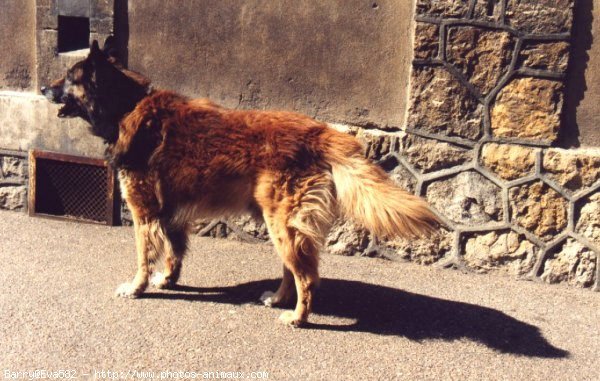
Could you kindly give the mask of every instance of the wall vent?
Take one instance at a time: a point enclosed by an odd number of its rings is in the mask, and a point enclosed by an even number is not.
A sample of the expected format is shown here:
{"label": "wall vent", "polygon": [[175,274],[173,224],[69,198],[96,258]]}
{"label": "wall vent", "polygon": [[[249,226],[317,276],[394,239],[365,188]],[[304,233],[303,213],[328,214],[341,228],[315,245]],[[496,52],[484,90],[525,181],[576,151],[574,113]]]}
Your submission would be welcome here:
{"label": "wall vent", "polygon": [[117,220],[117,214],[115,198],[115,182],[114,171],[108,166],[104,160],[87,158],[34,150],[30,152],[29,159],[30,180],[29,189],[29,213],[33,216],[42,216],[55,217],[86,222],[99,223],[114,225]]}

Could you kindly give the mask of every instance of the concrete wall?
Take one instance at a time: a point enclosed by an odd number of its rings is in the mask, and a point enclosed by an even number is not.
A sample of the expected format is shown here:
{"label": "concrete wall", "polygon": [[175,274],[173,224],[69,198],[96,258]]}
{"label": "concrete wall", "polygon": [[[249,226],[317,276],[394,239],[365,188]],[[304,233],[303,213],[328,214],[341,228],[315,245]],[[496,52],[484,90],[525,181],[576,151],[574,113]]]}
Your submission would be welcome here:
{"label": "concrete wall", "polygon": [[277,1],[251,0],[129,0],[129,66],[150,76],[156,85],[177,90],[192,96],[207,96],[229,107],[285,109],[303,112],[324,120],[397,127],[402,125],[406,107],[406,92],[412,55],[411,40],[413,1],[405,0],[366,1],[362,0],[308,1],[283,0]]}
{"label": "concrete wall", "polygon": [[58,15],[81,15],[80,5],[89,8],[91,38],[102,38],[112,33],[112,1],[98,1],[98,2],[66,0],[57,1],[37,0],[3,0],[0,13],[0,50],[3,54],[0,60],[0,149],[19,151],[26,151],[30,149],[39,149],[93,157],[101,157],[104,150],[101,140],[89,134],[87,124],[80,120],[61,120],[56,117],[59,106],[50,104],[46,99],[38,94],[38,87],[47,84],[63,75],[68,67],[85,57],[85,52],[58,54],[56,45],[58,33]]}
{"label": "concrete wall", "polygon": [[35,86],[35,54],[36,50],[35,43],[35,0],[3,0],[0,6],[0,51],[2,55],[0,62],[0,90],[32,90]]}
{"label": "concrete wall", "polygon": [[88,124],[78,119],[61,119],[57,118],[59,106],[49,103],[45,97],[31,93],[12,93],[0,92],[0,149],[20,151],[27,151],[31,149],[39,149],[76,155],[95,157],[102,157],[104,149],[101,139],[95,137],[90,134]]}

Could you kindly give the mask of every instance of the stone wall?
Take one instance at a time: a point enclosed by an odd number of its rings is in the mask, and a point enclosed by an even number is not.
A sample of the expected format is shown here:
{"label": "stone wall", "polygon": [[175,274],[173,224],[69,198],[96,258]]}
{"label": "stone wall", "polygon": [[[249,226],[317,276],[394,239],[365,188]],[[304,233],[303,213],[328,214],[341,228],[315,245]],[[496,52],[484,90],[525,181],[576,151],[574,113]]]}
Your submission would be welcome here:
{"label": "stone wall", "polygon": [[0,150],[0,209],[16,211],[25,211],[27,207],[28,164],[27,156],[20,152]]}
{"label": "stone wall", "polygon": [[600,178],[600,150],[569,150],[550,148],[560,135],[563,106],[563,91],[568,63],[573,1],[451,1],[418,0],[417,5],[414,56],[406,134],[393,154],[416,178],[416,192],[429,200],[445,223],[452,237],[450,250],[443,263],[482,272],[501,271],[516,276],[538,278],[549,283],[564,282],[583,287],[598,286],[598,256],[600,244],[600,226],[598,222]]}

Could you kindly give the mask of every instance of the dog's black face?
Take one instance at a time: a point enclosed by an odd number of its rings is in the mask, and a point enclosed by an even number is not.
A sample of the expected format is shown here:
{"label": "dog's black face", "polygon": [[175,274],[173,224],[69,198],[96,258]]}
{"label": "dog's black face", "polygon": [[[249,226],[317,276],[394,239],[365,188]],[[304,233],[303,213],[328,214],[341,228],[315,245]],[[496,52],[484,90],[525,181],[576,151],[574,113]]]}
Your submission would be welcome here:
{"label": "dog's black face", "polygon": [[88,109],[94,106],[85,101],[89,98],[85,95],[92,93],[89,88],[92,83],[89,78],[91,73],[87,59],[76,64],[68,71],[66,76],[54,82],[48,87],[42,87],[41,92],[50,102],[63,105],[58,112],[58,118],[81,117],[89,121],[88,116],[89,116]]}
{"label": "dog's black face", "polygon": [[133,109],[139,100],[145,96],[150,82],[141,75],[128,71],[122,67],[112,53],[113,49],[112,44],[113,38],[109,37],[101,51],[96,40],[92,43],[88,57],[77,63],[69,69],[64,77],[41,89],[42,94],[51,102],[63,105],[58,112],[58,118],[80,117],[91,124],[91,130],[94,135],[101,137],[109,144],[114,143],[118,138],[118,124],[122,117]]}

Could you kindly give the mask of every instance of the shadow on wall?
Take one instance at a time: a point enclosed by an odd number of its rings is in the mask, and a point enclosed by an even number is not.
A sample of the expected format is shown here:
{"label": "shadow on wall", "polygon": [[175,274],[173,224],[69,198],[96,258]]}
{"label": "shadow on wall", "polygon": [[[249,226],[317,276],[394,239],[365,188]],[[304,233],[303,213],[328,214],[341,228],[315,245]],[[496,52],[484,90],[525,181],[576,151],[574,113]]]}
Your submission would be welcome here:
{"label": "shadow on wall", "polygon": [[577,123],[577,109],[584,97],[587,90],[585,75],[588,64],[590,58],[588,53],[591,48],[593,41],[592,29],[593,15],[593,0],[577,0],[574,7],[573,22],[569,63],[567,74],[565,90],[565,96],[562,117],[562,128],[560,129],[557,142],[559,146],[566,148],[580,147],[580,134],[579,127]]}
{"label": "shadow on wall", "polygon": [[119,53],[119,57],[124,65],[128,68],[128,55],[129,33],[128,0],[114,0],[114,33],[117,43],[117,49]]}
{"label": "shadow on wall", "polygon": [[[541,335],[538,328],[515,319],[499,311],[493,309],[465,303],[445,300],[411,293],[392,288],[354,281],[327,279],[322,279],[322,284],[316,297],[314,311],[317,314],[342,317],[356,320],[353,324],[343,325],[309,324],[308,328],[335,331],[366,332],[382,335],[402,336],[414,341],[433,340],[451,341],[466,338],[482,344],[504,353],[510,353],[532,357],[553,358],[569,357],[569,353],[553,346]],[[276,289],[280,281],[272,279],[246,283],[231,287],[203,288],[179,286],[171,292],[160,292],[143,294],[141,298],[156,299],[167,299],[239,304],[255,303],[263,291]]]}

